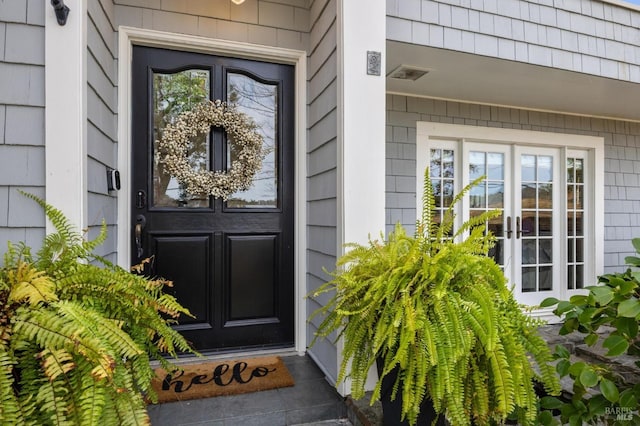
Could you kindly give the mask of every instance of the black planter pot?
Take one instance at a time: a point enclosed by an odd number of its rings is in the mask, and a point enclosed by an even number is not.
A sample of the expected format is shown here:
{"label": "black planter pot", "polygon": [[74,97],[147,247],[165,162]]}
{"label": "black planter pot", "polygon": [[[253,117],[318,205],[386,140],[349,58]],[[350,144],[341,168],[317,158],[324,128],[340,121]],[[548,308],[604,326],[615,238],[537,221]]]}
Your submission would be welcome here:
{"label": "black planter pot", "polygon": [[[384,426],[410,426],[408,420],[401,421],[402,407],[402,395],[399,389],[396,395],[396,399],[392,401],[391,398],[393,387],[398,375],[399,367],[396,367],[384,377],[382,381],[380,397],[383,411],[383,420]],[[421,402],[420,411],[416,425],[419,426],[431,426],[432,424],[438,426],[444,426],[447,424],[443,416],[438,416],[430,399],[427,397]],[[382,371],[383,363],[383,359],[379,358],[376,361],[379,376]]]}

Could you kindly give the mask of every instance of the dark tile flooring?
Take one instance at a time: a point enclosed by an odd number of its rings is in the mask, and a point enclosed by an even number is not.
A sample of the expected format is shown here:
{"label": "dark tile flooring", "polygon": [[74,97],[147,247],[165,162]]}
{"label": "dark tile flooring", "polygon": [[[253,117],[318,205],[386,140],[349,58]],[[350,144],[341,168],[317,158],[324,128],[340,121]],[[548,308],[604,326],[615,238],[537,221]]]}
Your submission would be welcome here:
{"label": "dark tile flooring", "polygon": [[291,387],[237,395],[168,403],[149,406],[149,412],[153,426],[178,426],[182,425],[205,426],[254,425],[263,426],[298,425],[302,424],[341,425],[349,425],[344,400],[325,379],[324,375],[311,359],[307,356],[290,355],[281,357],[294,379],[295,385]]}

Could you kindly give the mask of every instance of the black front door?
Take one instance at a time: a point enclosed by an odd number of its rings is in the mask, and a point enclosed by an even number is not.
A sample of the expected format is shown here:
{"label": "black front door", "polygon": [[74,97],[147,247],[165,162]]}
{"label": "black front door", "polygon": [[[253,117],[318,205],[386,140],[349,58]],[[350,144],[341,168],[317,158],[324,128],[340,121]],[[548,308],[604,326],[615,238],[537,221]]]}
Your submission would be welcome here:
{"label": "black front door", "polygon": [[[183,317],[176,328],[201,351],[215,351],[246,348],[293,346],[294,325],[294,67],[287,65],[146,47],[134,47],[132,71],[132,195],[131,239],[132,265],[146,258],[151,258],[149,273],[172,280],[174,295],[195,315],[195,319]],[[227,200],[188,193],[180,183],[167,172],[157,156],[158,144],[165,126],[194,105],[207,100],[221,100],[233,105],[253,119],[263,137],[266,154],[249,190],[236,193]],[[233,139],[228,137],[222,128],[211,128],[209,134],[192,139],[188,156],[189,164],[196,170],[226,170],[233,160]]]}

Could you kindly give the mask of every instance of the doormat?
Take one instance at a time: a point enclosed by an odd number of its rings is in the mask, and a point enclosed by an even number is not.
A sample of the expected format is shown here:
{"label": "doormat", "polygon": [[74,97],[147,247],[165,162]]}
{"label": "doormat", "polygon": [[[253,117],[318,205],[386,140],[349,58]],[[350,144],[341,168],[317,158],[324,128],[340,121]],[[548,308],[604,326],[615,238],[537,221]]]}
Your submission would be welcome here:
{"label": "doormat", "polygon": [[172,372],[168,372],[161,368],[154,369],[157,377],[151,383],[158,396],[159,403],[237,394],[293,386],[295,382],[279,356],[264,357],[236,360],[225,360],[180,366],[181,369]]}

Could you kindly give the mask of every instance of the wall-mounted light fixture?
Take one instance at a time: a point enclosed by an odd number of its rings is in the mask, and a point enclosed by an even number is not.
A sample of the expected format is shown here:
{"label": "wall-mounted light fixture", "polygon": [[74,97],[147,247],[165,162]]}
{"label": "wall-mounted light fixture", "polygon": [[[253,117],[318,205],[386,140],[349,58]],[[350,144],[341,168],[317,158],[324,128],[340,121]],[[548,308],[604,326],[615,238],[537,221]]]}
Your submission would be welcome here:
{"label": "wall-mounted light fixture", "polygon": [[67,19],[70,9],[64,4],[64,0],[51,0],[51,4],[54,9],[57,21],[59,25],[64,26],[66,23]]}
{"label": "wall-mounted light fixture", "polygon": [[245,0],[231,0],[234,4],[239,5],[243,3],[244,3]]}

